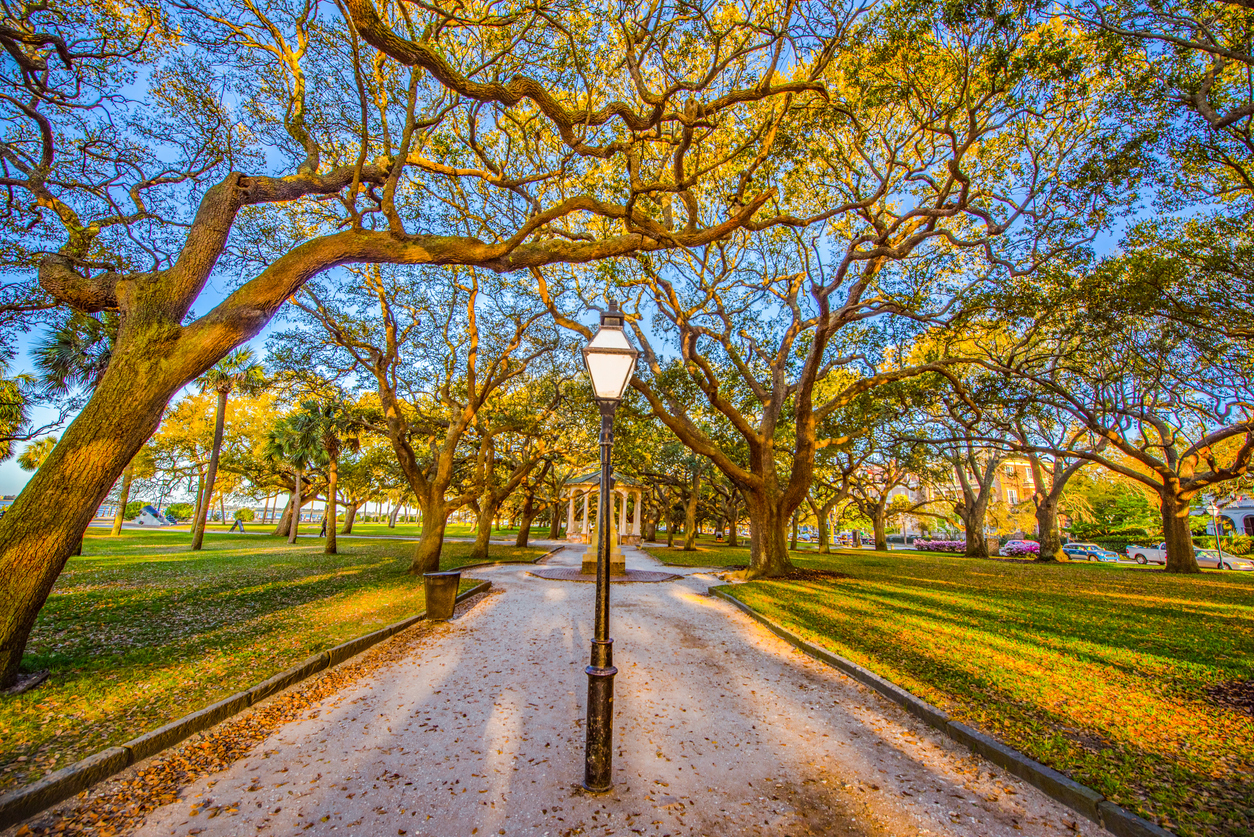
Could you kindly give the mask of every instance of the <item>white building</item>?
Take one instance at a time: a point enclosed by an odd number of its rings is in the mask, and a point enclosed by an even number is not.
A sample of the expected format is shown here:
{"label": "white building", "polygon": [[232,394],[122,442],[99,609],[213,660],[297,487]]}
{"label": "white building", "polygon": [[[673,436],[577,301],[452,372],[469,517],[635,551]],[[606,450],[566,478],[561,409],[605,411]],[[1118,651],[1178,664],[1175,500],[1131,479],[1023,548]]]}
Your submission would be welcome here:
{"label": "white building", "polygon": [[[1240,495],[1229,503],[1219,509],[1219,514],[1229,520],[1235,533],[1239,535],[1254,536],[1254,499],[1247,495]],[[1207,532],[1213,535],[1214,525],[1208,514]]]}

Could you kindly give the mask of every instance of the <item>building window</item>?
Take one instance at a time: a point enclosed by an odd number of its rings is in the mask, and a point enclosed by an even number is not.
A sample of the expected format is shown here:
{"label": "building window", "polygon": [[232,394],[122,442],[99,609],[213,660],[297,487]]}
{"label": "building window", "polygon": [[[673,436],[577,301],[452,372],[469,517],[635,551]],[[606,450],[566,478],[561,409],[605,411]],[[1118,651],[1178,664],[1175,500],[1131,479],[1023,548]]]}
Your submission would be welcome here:
{"label": "building window", "polygon": [[1007,489],[1007,502],[1011,505],[1017,505],[1019,501],[1018,491],[1014,489]]}

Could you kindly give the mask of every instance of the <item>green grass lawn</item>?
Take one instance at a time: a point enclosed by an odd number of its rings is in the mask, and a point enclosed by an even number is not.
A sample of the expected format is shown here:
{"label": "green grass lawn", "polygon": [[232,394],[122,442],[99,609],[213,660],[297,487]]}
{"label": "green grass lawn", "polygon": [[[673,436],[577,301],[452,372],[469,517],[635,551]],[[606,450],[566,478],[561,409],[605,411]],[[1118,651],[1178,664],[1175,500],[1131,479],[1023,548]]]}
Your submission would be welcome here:
{"label": "green grass lawn", "polygon": [[[392,541],[341,541],[338,556],[323,555],[323,542],[311,540],[290,547],[284,539],[208,533],[202,552],[189,552],[187,533],[164,531],[126,533],[116,539],[89,529],[82,556],[71,559],[41,613],[22,665],[25,670],[51,669],[49,681],[25,695],[0,698],[0,792],[175,719],[254,684],[315,653],[424,610],[422,579],[407,575],[412,543]],[[497,560],[534,559],[545,550],[492,546],[488,557]],[[443,568],[466,565],[471,544],[449,543],[444,546]]]}
{"label": "green grass lawn", "polygon": [[[732,587],[732,592],[752,608],[942,707],[957,719],[987,732],[1138,813],[1184,835],[1254,835],[1254,720],[1249,713],[1212,699],[1207,689],[1254,678],[1254,574],[1210,571],[1187,577],[1101,564],[1023,564],[906,552],[845,551],[829,556],[796,556],[797,566],[846,572],[850,578],[826,582],[758,581]],[[704,562],[744,563],[726,548],[705,553]]]}
{"label": "green grass lawn", "polygon": [[[354,525],[351,536],[362,537],[419,538],[423,532],[420,523],[399,523],[390,529],[386,523],[365,523],[358,520]],[[445,538],[474,538],[475,534],[472,524],[452,523],[446,527]],[[494,540],[515,539],[519,531],[518,527],[494,529],[491,536]],[[247,533],[273,531],[275,522],[263,524],[255,521],[245,523]],[[300,523],[300,535],[317,535],[320,529],[320,521]],[[530,539],[548,539],[549,526],[532,526]],[[228,533],[232,523],[211,523],[207,524],[207,532]],[[188,523],[159,530],[166,532],[191,532]],[[344,523],[340,520],[341,529]]]}
{"label": "green grass lawn", "polygon": [[[713,543],[704,539],[699,539],[695,551],[685,552],[680,546],[670,547],[648,546],[647,551],[664,563],[678,566],[693,567],[724,567],[747,566],[749,562],[749,546],[745,544],[734,547]],[[799,544],[799,548],[791,552],[792,556],[803,558],[807,556],[818,558],[817,546],[812,544]],[[947,553],[919,552],[911,550],[907,554],[937,557],[946,557]],[[897,552],[878,552],[854,550],[850,554],[864,554],[895,555]]]}
{"label": "green grass lawn", "polygon": [[[390,529],[386,523],[367,523],[355,522],[352,535],[357,536],[399,536],[416,538],[421,535],[421,524],[413,523],[406,524],[398,523],[396,527]],[[471,525],[462,523],[451,523],[445,529],[445,538],[475,538],[475,533]],[[507,539],[512,543],[519,533],[518,527],[508,528],[498,530],[494,528],[490,537],[495,540]],[[548,539],[549,526],[532,526],[530,539]]]}

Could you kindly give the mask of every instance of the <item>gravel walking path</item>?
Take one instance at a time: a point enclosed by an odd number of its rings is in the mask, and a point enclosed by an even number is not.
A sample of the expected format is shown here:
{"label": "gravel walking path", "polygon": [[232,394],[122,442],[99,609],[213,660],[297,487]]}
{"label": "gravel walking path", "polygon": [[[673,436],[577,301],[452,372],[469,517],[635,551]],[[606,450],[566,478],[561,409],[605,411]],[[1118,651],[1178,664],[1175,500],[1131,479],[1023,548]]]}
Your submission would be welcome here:
{"label": "gravel walking path", "polygon": [[[613,585],[611,633],[615,640],[615,790],[600,797],[582,792],[583,718],[594,586],[529,577],[525,565],[475,569],[497,587],[484,601],[444,626],[435,627],[414,653],[353,683],[275,732],[247,757],[185,789],[180,800],[151,813],[137,832],[146,835],[343,834],[366,835],[673,835],[1025,835],[1102,834],[1096,826],[931,730],[873,692],[796,652],[728,604],[703,595],[716,578],[692,569],[678,582]],[[629,568],[658,569],[657,562],[638,550],[625,548]],[[577,566],[581,548],[569,548],[546,563]]]}

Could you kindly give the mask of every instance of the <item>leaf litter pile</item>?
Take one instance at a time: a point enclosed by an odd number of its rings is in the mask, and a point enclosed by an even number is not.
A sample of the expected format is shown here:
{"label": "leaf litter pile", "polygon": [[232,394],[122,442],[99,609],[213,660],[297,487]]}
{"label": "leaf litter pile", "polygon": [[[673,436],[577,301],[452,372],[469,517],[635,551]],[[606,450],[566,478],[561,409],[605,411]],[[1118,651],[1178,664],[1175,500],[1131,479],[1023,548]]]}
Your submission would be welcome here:
{"label": "leaf litter pile", "polygon": [[1254,680],[1232,680],[1219,683],[1207,688],[1206,691],[1216,703],[1236,709],[1254,717]]}
{"label": "leaf litter pile", "polygon": [[[366,677],[415,653],[429,635],[441,629],[441,624],[422,621],[337,667],[323,672],[131,768],[17,828],[14,837],[41,837],[48,835],[81,835],[95,837],[119,837],[135,830],[152,811],[179,800],[182,789],[201,778],[220,771],[244,757],[282,725],[299,719],[310,707]],[[458,614],[472,607],[492,592],[479,594],[458,605]],[[211,819],[219,812],[210,808],[207,812]]]}

